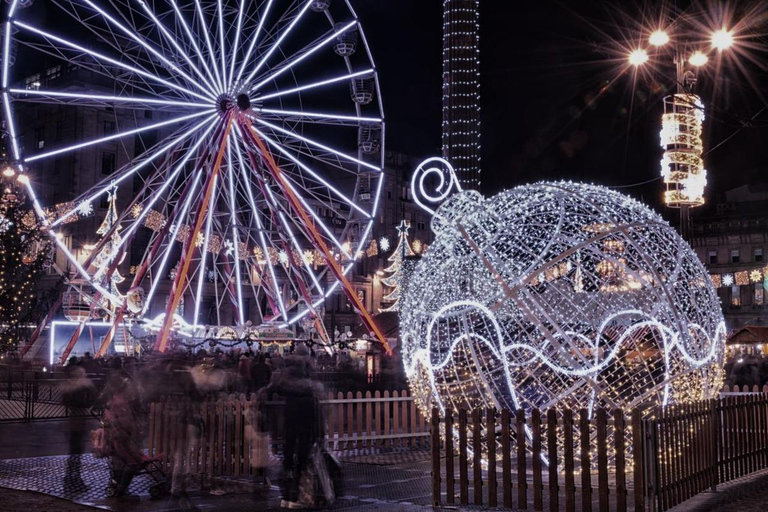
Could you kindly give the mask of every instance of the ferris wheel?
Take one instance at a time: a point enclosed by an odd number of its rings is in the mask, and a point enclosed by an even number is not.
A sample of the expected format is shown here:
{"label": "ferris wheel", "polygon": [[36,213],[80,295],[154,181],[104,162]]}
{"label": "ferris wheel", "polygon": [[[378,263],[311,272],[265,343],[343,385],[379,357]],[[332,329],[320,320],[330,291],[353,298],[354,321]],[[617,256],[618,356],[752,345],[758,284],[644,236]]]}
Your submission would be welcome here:
{"label": "ferris wheel", "polygon": [[[313,321],[322,330],[317,311],[327,296],[340,287],[369,330],[390,349],[346,276],[358,258],[364,256],[378,206],[383,178],[384,120],[376,69],[362,28],[349,0],[53,0],[22,10],[21,0],[7,0],[10,6],[4,28],[2,72],[3,111],[8,122],[13,160],[34,204],[35,215],[47,228],[71,270],[71,289],[108,314],[113,326],[106,345],[120,322],[130,315],[157,327],[156,349],[165,350],[171,332],[189,330],[208,323],[241,325],[249,321],[283,327]],[[85,161],[94,153],[97,160],[90,172],[85,166],[76,180],[87,185],[63,198],[39,171],[54,162]],[[99,223],[98,238],[79,249],[69,242],[68,234]],[[85,124],[98,117],[92,129],[61,129],[55,120],[63,111]],[[112,147],[106,162],[97,153]]]}

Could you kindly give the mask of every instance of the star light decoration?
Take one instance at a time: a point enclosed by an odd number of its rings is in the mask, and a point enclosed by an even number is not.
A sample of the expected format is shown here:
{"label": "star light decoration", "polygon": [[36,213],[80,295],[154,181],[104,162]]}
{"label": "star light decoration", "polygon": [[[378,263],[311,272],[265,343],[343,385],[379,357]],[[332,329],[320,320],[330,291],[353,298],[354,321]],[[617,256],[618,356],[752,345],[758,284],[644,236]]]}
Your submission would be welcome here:
{"label": "star light decoration", "polygon": [[[459,409],[491,408],[530,411],[535,408],[579,409],[643,407],[648,415],[652,406],[676,404],[717,396],[722,384],[725,325],[716,292],[701,262],[686,242],[661,217],[637,201],[603,187],[561,182],[522,186],[486,199],[474,191],[462,192],[448,199],[435,211],[432,226],[436,238],[402,293],[400,323],[404,364],[414,397],[425,412],[432,407]],[[412,190],[420,183],[422,195],[430,199],[416,173]],[[414,192],[418,205],[425,206]]]}
{"label": "star light decoration", "polygon": [[387,252],[390,248],[390,242],[388,238],[384,236],[379,240],[379,247],[382,252]]}
{"label": "star light decoration", "polygon": [[77,207],[77,211],[80,215],[85,217],[89,216],[93,213],[93,209],[92,202],[86,200],[80,202]]}
{"label": "star light decoration", "polygon": [[0,234],[7,232],[13,225],[13,222],[3,215],[0,215]]}

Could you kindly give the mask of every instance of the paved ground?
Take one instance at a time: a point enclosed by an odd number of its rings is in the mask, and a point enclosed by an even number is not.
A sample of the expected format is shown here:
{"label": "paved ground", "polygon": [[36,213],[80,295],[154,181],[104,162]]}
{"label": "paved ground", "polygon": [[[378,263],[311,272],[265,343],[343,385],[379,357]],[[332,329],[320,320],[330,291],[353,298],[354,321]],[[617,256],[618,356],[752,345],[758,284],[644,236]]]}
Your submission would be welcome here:
{"label": "paved ground", "polygon": [[768,471],[763,471],[734,481],[719,487],[717,492],[709,492],[700,494],[673,509],[672,512],[765,512],[768,507]]}
{"label": "paved ground", "polygon": [[[155,511],[187,510],[184,503],[168,497],[155,501],[150,501],[148,489],[153,482],[147,475],[136,477],[130,488],[131,496],[115,499],[106,498],[104,493],[109,477],[106,460],[96,459],[89,454],[74,456],[53,456],[18,459],[8,459],[0,461],[0,486],[14,489],[35,491],[62,498],[85,505],[116,511],[148,510]],[[367,510],[376,509],[399,510],[421,510],[430,503],[429,461],[403,462],[387,465],[352,463],[344,463],[347,493],[334,505],[333,510]],[[214,495],[222,490],[213,485],[216,491],[198,490],[190,493],[189,504],[204,510],[273,510],[279,508],[280,496],[278,486],[272,485],[264,493],[238,492],[231,489],[224,495]],[[67,478],[67,466],[74,463],[80,465],[81,479]],[[276,468],[269,468],[274,482],[278,479],[278,473]]]}
{"label": "paved ground", "polygon": [[[137,476],[130,488],[131,496],[108,499],[104,493],[109,477],[106,459],[96,459],[90,453],[90,446],[86,440],[84,454],[68,456],[70,429],[80,429],[87,432],[96,427],[96,422],[91,420],[66,421],[43,421],[28,423],[0,423],[0,511],[71,511],[105,509],[120,512],[149,511],[203,510],[207,511],[278,510],[280,502],[279,488],[273,485],[261,493],[251,493],[251,482],[245,482],[248,492],[237,492],[232,486],[222,495],[217,495],[221,488],[213,485],[216,495],[210,489],[191,491],[188,503],[167,497],[151,502],[148,490],[152,481],[147,475]],[[396,452],[373,454],[347,454],[344,464],[346,493],[333,506],[333,510],[424,510],[431,502],[429,452]],[[274,483],[280,477],[276,459],[269,474]],[[81,479],[67,475],[69,469],[80,467]],[[4,497],[13,494],[13,501]],[[59,497],[70,502],[56,501]],[[65,509],[63,503],[71,503]]]}

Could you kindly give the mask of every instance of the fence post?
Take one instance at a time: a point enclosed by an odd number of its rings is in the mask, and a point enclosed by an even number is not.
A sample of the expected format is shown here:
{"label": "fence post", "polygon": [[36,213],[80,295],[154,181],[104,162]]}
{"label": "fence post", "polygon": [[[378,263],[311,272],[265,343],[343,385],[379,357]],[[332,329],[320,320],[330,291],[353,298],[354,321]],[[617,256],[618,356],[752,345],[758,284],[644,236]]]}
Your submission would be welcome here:
{"label": "fence post", "polygon": [[434,506],[439,506],[441,501],[440,462],[440,456],[439,409],[435,407],[432,409],[431,426],[431,445],[432,467],[432,480],[433,488],[432,493]]}
{"label": "fence post", "polygon": [[709,400],[710,412],[710,418],[712,446],[711,467],[709,468],[710,474],[712,492],[716,492],[720,477],[719,475],[721,446],[722,440],[721,436],[722,432],[721,427],[719,400],[715,399]]}
{"label": "fence post", "polygon": [[525,414],[523,409],[518,409],[515,414],[516,422],[517,469],[518,493],[518,508],[523,509],[527,509],[527,488],[526,449]]}
{"label": "fence post", "polygon": [[542,473],[541,446],[541,415],[539,409],[533,409],[531,417],[532,443],[532,459],[533,481],[533,492],[534,510],[539,511],[543,509],[543,496]]}
{"label": "fence post", "polygon": [[509,409],[503,409],[501,415],[501,430],[502,472],[503,506],[506,508],[512,508],[512,493],[511,470],[510,423],[510,413]]}
{"label": "fence post", "polygon": [[620,409],[613,410],[614,432],[615,458],[616,492],[616,508],[617,512],[627,512],[627,498],[625,466],[625,420],[623,411]]}
{"label": "fence post", "polygon": [[498,502],[497,499],[496,451],[496,412],[494,408],[488,408],[486,416],[487,459],[488,463],[487,477],[488,479],[488,507],[496,507]]}
{"label": "fence post", "polygon": [[645,508],[645,499],[646,491],[644,478],[645,476],[645,459],[644,454],[646,449],[643,428],[641,411],[637,409],[633,409],[631,413],[632,433],[633,443],[632,443],[634,467],[633,471],[634,489],[634,508],[635,512],[644,512]]}
{"label": "fence post", "polygon": [[557,412],[553,407],[547,410],[547,438],[548,474],[548,479],[550,512],[559,512],[558,462],[557,449]]}
{"label": "fence post", "polygon": [[482,448],[481,425],[482,417],[480,408],[475,408],[472,412],[472,423],[473,437],[472,441],[473,459],[474,505],[482,505],[482,488],[483,484],[482,465]]}
{"label": "fence post", "polygon": [[600,512],[609,512],[608,482],[608,468],[607,445],[607,418],[605,408],[598,408],[596,412],[596,436],[598,463],[598,500]]}
{"label": "fence post", "polygon": [[579,413],[580,460],[582,495],[582,512],[592,512],[592,497],[591,476],[590,433],[590,423],[588,409],[582,408]]}
{"label": "fence post", "polygon": [[453,413],[452,409],[446,409],[445,429],[446,439],[445,443],[446,463],[446,479],[447,483],[446,494],[448,504],[454,504],[455,502],[454,448],[453,436]]}
{"label": "fence post", "polygon": [[459,464],[460,486],[460,505],[468,505],[469,500],[468,495],[468,464],[467,435],[467,411],[464,409],[459,409]]}
{"label": "fence post", "polygon": [[564,443],[563,462],[565,477],[565,504],[566,512],[575,512],[575,491],[574,468],[574,448],[573,425],[573,413],[571,409],[565,409],[563,412],[563,435]]}

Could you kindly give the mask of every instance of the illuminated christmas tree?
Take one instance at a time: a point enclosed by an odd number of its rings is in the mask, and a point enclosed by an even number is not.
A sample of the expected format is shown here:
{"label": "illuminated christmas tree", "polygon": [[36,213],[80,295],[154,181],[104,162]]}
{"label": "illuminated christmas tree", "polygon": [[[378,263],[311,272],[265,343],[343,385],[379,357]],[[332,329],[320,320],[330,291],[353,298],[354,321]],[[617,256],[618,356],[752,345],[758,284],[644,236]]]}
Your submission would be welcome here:
{"label": "illuminated christmas tree", "polygon": [[22,190],[15,180],[15,170],[8,165],[3,171],[2,195],[0,199],[0,352],[15,351],[27,335],[27,325],[33,318],[38,303],[35,286],[36,281],[50,261],[50,243],[48,238],[35,221],[34,215],[28,215],[30,209]]}
{"label": "illuminated christmas tree", "polygon": [[390,306],[380,308],[380,312],[395,311],[399,311],[399,301],[405,280],[408,273],[405,265],[406,257],[411,257],[415,255],[408,241],[408,233],[409,225],[404,219],[397,228],[398,234],[398,243],[392,254],[387,260],[391,263],[389,267],[383,270],[390,274],[382,280],[382,284],[393,289],[388,294],[382,297],[383,302],[392,303]]}

